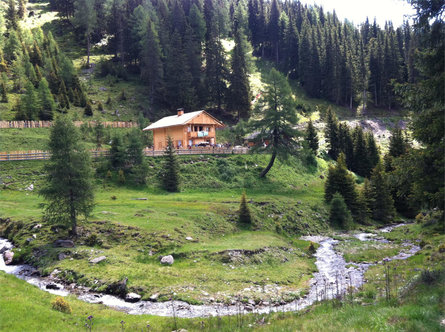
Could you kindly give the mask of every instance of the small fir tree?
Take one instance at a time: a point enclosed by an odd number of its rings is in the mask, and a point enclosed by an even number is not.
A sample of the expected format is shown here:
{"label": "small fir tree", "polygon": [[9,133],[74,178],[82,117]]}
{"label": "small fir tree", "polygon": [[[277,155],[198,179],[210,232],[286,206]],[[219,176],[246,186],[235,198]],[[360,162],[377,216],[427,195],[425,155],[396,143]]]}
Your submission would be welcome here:
{"label": "small fir tree", "polygon": [[245,192],[244,191],[241,197],[241,201],[239,211],[239,222],[245,224],[251,224],[252,221],[251,214],[250,210],[247,203],[246,196]]}
{"label": "small fir tree", "polygon": [[372,172],[370,180],[370,205],[373,219],[379,221],[386,222],[390,221],[395,214],[394,202],[392,197],[386,175],[384,171],[383,166],[381,162],[379,162]]}
{"label": "small fir tree", "polygon": [[6,84],[2,81],[0,84],[1,98],[1,102],[4,103],[8,103],[8,99],[7,92]]}
{"label": "small fir tree", "polygon": [[319,147],[319,143],[317,135],[317,133],[311,119],[309,119],[309,120],[306,131],[306,140],[308,143],[309,148],[316,154]]}
{"label": "small fir tree", "polygon": [[178,165],[174,147],[171,137],[168,137],[167,144],[164,154],[164,164],[162,178],[162,185],[164,189],[170,192],[175,192],[179,191],[179,182]]}
{"label": "small fir tree", "polygon": [[93,116],[93,110],[92,105],[90,101],[88,101],[85,107],[84,111],[84,115],[87,116]]}
{"label": "small fir tree", "polygon": [[101,148],[105,135],[105,129],[101,121],[99,120],[98,119],[95,123],[94,131],[95,137],[96,146],[98,149]]}
{"label": "small fir tree", "polygon": [[39,119],[44,120],[53,120],[53,114],[56,109],[56,104],[53,96],[50,91],[48,83],[44,77],[40,82],[37,90],[40,102],[41,107],[39,113]]}
{"label": "small fir tree", "polygon": [[335,227],[338,227],[342,229],[351,229],[353,225],[353,222],[351,214],[345,203],[343,196],[339,193],[335,193],[331,201],[329,220],[330,224]]}
{"label": "small fir tree", "polygon": [[357,193],[353,176],[349,173],[346,167],[345,157],[343,153],[341,153],[337,161],[337,165],[335,167],[331,166],[329,169],[327,178],[325,184],[325,199],[327,202],[331,201],[335,193],[339,193],[344,197],[345,202],[349,209],[354,215],[358,212],[357,209]]}
{"label": "small fir tree", "polygon": [[396,127],[393,131],[391,136],[389,140],[389,150],[388,154],[393,157],[398,157],[406,153],[408,146],[402,130],[398,127]]}
{"label": "small fir tree", "polygon": [[324,133],[328,146],[328,154],[332,159],[336,160],[340,152],[339,140],[338,133],[338,122],[337,118],[335,114],[329,106],[327,111],[325,133]]}
{"label": "small fir tree", "polygon": [[110,151],[110,160],[111,166],[115,169],[122,169],[124,166],[126,162],[125,149],[121,135],[117,135],[112,138],[112,141]]}

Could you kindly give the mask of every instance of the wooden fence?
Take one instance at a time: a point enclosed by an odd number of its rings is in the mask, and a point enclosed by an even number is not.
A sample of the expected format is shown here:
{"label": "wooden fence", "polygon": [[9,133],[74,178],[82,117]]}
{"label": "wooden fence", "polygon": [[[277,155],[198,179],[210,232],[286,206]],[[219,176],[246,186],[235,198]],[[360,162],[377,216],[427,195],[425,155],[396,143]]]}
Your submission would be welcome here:
{"label": "wooden fence", "polygon": [[[235,154],[247,154],[249,150],[248,148],[216,148],[202,147],[204,148],[181,149],[177,149],[176,152],[177,155],[192,155]],[[50,153],[46,151],[32,150],[34,151],[22,151],[4,152],[0,152],[0,161],[32,160],[46,160],[50,158]],[[143,152],[145,156],[150,157],[157,157],[165,155],[163,150],[155,150],[146,148]],[[90,153],[92,158],[108,157],[110,154],[109,150],[91,150]]]}
{"label": "wooden fence", "polygon": [[[15,128],[48,128],[52,126],[52,121],[0,121],[0,129]],[[137,122],[113,121],[105,121],[101,122],[104,127],[121,128],[131,128],[139,126]],[[90,127],[94,127],[96,125],[96,121],[74,121],[74,126],[79,127],[85,123]]]}

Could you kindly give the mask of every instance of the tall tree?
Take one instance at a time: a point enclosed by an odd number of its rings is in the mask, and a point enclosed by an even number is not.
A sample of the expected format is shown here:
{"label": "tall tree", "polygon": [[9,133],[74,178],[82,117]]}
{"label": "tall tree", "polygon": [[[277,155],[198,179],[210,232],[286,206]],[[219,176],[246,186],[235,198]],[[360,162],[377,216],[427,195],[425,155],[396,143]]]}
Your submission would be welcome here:
{"label": "tall tree", "polygon": [[43,77],[40,82],[37,90],[40,103],[39,119],[44,120],[53,120],[53,115],[56,109],[56,104],[49,88],[48,81]]}
{"label": "tall tree", "polygon": [[51,156],[48,162],[45,164],[44,169],[47,174],[46,181],[39,193],[44,197],[47,202],[45,209],[45,219],[49,222],[59,224],[65,224],[71,227],[71,234],[77,237],[77,222],[79,215],[83,215],[86,219],[93,209],[94,201],[92,178],[92,169],[89,154],[84,147],[78,131],[71,120],[64,116],[59,116],[54,123],[51,129],[49,145],[49,149]]}
{"label": "tall tree", "polygon": [[[296,112],[295,104],[289,84],[286,78],[275,69],[271,69],[266,82],[268,84],[262,97],[257,104],[256,110],[262,118],[258,119],[252,120],[251,125],[252,129],[258,133],[255,138],[256,143],[254,150],[271,153],[271,158],[266,168],[262,170],[260,177],[264,177],[269,171],[273,165],[276,157],[284,161],[288,159],[290,155],[298,149],[297,139],[301,134],[294,128],[298,120]],[[268,142],[265,147],[263,142]]]}
{"label": "tall tree", "polygon": [[392,198],[386,174],[384,172],[383,165],[379,162],[372,172],[370,180],[370,205],[373,219],[378,221],[387,222],[391,220],[395,213],[394,204],[393,198]]}
{"label": "tall tree", "polygon": [[73,21],[76,26],[82,31],[86,39],[87,47],[87,61],[86,66],[89,68],[90,62],[91,37],[97,23],[96,16],[96,12],[94,6],[94,0],[75,0],[74,5],[75,9]]}
{"label": "tall tree", "polygon": [[305,138],[308,143],[310,149],[316,154],[319,147],[319,141],[317,135],[317,133],[311,119],[309,119],[306,131],[306,136]]}

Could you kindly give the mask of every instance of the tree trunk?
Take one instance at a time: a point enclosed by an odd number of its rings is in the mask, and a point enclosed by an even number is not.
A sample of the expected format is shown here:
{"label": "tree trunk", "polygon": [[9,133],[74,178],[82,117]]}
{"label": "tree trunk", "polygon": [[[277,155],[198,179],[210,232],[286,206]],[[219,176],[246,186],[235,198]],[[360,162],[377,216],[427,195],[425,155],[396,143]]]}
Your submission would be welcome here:
{"label": "tree trunk", "polygon": [[74,204],[74,198],[72,190],[70,190],[70,216],[72,229],[71,232],[73,237],[77,237],[77,227],[76,214]]}
{"label": "tree trunk", "polygon": [[90,66],[90,36],[88,33],[87,38],[87,68],[91,67]]}
{"label": "tree trunk", "polygon": [[269,171],[273,165],[276,157],[276,152],[275,150],[272,154],[271,158],[267,167],[261,172],[260,177],[261,178],[265,177],[265,176]]}

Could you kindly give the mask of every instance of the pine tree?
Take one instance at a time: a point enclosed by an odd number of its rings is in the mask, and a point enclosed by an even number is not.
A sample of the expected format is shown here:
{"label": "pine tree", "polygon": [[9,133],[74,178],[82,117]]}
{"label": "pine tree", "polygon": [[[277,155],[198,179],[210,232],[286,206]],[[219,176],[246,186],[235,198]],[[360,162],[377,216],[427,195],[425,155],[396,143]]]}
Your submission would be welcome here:
{"label": "pine tree", "polygon": [[317,133],[311,119],[309,119],[309,120],[306,131],[306,138],[305,138],[308,143],[310,149],[311,149],[316,155],[319,147],[319,143],[317,135]]}
{"label": "pine tree", "polygon": [[7,22],[6,27],[7,25],[7,29],[17,30],[18,26],[18,22],[17,11],[15,4],[15,0],[9,0],[8,5],[8,7],[5,16]]}
{"label": "pine tree", "polygon": [[87,116],[93,116],[93,109],[92,105],[90,101],[87,101],[87,103],[84,110],[84,115]]}
{"label": "pine tree", "polygon": [[126,163],[126,155],[125,148],[121,135],[117,135],[112,138],[112,139],[110,151],[110,161],[111,167],[115,169],[115,170],[122,169],[123,169]]}
{"label": "pine tree", "polygon": [[395,213],[394,202],[390,190],[386,174],[384,172],[381,162],[379,162],[372,172],[370,180],[370,190],[369,194],[370,198],[369,201],[373,219],[378,221],[387,222],[391,220]]}
{"label": "pine tree", "polygon": [[245,224],[250,224],[252,223],[252,219],[250,210],[247,203],[246,196],[245,192],[244,191],[241,197],[241,201],[239,209],[239,222]]}
{"label": "pine tree", "polygon": [[2,80],[0,84],[1,102],[4,103],[8,103],[7,89],[6,86],[5,82]]}
{"label": "pine tree", "polygon": [[250,110],[250,87],[248,77],[248,70],[245,56],[246,52],[243,32],[240,26],[240,18],[237,17],[234,26],[234,35],[235,45],[233,51],[231,62],[231,73],[229,79],[230,83],[228,96],[227,107],[228,111],[236,111],[239,119],[248,119]]}
{"label": "pine tree", "polygon": [[39,119],[44,120],[53,120],[53,115],[56,109],[56,104],[53,96],[50,91],[48,83],[43,77],[39,84],[38,89],[38,93],[40,104]]}
{"label": "pine tree", "polygon": [[[253,149],[256,151],[263,151],[267,153],[271,153],[271,158],[266,168],[262,170],[260,177],[264,177],[269,171],[273,165],[276,157],[284,161],[288,159],[290,155],[296,151],[299,146],[296,140],[300,134],[294,127],[297,123],[298,119],[295,108],[295,104],[288,81],[283,75],[273,68],[272,68],[266,81],[268,84],[262,97],[257,104],[256,110],[262,118],[258,119],[252,120],[251,125],[252,130],[259,132],[255,139],[256,144]],[[267,146],[262,145],[267,141],[269,142]]]}
{"label": "pine tree", "polygon": [[331,201],[335,193],[340,193],[343,197],[347,206],[354,216],[358,212],[357,205],[357,193],[353,176],[349,173],[346,167],[346,163],[344,154],[340,153],[336,166],[330,166],[325,184],[325,192],[324,196],[326,201],[329,202]]}
{"label": "pine tree", "polygon": [[38,119],[38,115],[41,107],[39,99],[36,90],[33,85],[30,81],[28,81],[25,88],[26,90],[24,95],[22,95],[21,100],[21,106],[23,109],[26,116],[26,120],[36,120]]}
{"label": "pine tree", "polygon": [[351,213],[348,208],[342,195],[337,192],[334,194],[330,203],[330,207],[329,222],[332,226],[341,228],[342,229],[351,229],[353,225],[353,221],[352,218]]}
{"label": "pine tree", "polygon": [[89,67],[90,63],[91,36],[96,26],[97,22],[97,17],[94,6],[94,0],[75,0],[74,5],[75,9],[73,21],[76,26],[82,30],[86,39],[87,47],[87,61],[86,66]]}
{"label": "pine tree", "polygon": [[171,137],[168,137],[167,144],[164,154],[164,161],[162,177],[162,187],[166,190],[170,192],[175,192],[179,191],[179,180],[178,165],[176,157],[175,152],[174,146]]}
{"label": "pine tree", "polygon": [[19,0],[19,7],[17,13],[18,18],[20,19],[24,19],[26,14],[26,0]]}
{"label": "pine tree", "polygon": [[401,129],[397,126],[396,126],[392,132],[392,136],[390,137],[389,144],[389,149],[388,154],[393,157],[395,158],[400,156],[406,153],[408,148],[408,145]]}
{"label": "pine tree", "polygon": [[340,147],[338,131],[338,122],[337,118],[335,114],[329,106],[327,111],[325,132],[324,134],[328,147],[328,155],[333,159],[337,159],[340,152]]}
{"label": "pine tree", "polygon": [[45,220],[50,223],[65,224],[71,227],[71,234],[77,237],[77,220],[80,214],[86,217],[91,213],[94,203],[92,169],[89,154],[84,147],[78,131],[69,118],[63,116],[59,116],[54,123],[51,129],[49,145],[49,149],[51,157],[44,167],[45,172],[47,175],[43,187],[39,193],[47,202],[45,209]]}
{"label": "pine tree", "polygon": [[354,154],[353,171],[362,176],[367,177],[370,175],[370,170],[373,168],[370,168],[368,157],[368,153],[367,149],[366,142],[363,130],[359,125],[353,130]]}

